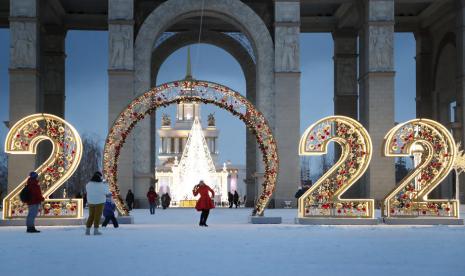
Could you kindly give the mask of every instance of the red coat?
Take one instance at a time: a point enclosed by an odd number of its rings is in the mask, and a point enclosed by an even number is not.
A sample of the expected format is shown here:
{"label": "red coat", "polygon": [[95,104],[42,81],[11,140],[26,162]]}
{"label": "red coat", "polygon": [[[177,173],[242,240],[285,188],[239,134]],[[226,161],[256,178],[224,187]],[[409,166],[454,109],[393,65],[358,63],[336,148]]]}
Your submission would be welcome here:
{"label": "red coat", "polygon": [[200,193],[200,197],[197,201],[195,208],[199,211],[201,211],[205,209],[210,209],[215,208],[211,198],[209,194],[209,191],[212,195],[213,198],[215,194],[214,192],[208,185],[204,184],[205,185],[199,185],[197,190],[195,187],[193,192],[194,196],[196,196]]}
{"label": "red coat", "polygon": [[147,196],[149,203],[155,203],[157,198],[158,198],[158,196],[156,192],[154,191],[149,191],[147,194]]}
{"label": "red coat", "polygon": [[29,199],[26,203],[29,205],[40,204],[43,200],[44,202],[44,198],[42,195],[41,188],[40,188],[38,180],[36,179],[29,178],[27,184],[29,195]]}

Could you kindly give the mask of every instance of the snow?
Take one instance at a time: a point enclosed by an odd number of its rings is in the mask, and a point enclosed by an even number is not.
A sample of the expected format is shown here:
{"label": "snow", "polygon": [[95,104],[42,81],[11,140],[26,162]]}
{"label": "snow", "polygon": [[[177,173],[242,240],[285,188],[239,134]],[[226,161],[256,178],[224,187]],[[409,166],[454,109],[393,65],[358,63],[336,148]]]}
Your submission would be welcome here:
{"label": "snow", "polygon": [[197,226],[199,213],[192,209],[157,209],[155,215],[151,216],[148,210],[134,210],[135,225],[122,225],[118,230],[110,226],[103,230],[103,236],[84,236],[84,227],[40,227],[41,234],[25,234],[25,227],[0,227],[0,275],[198,275],[377,275],[465,275],[465,227],[461,226],[308,226],[292,224],[297,209],[279,209],[266,211],[267,216],[283,216],[283,225],[251,225],[246,222],[251,209],[218,209],[211,212],[207,228]]}

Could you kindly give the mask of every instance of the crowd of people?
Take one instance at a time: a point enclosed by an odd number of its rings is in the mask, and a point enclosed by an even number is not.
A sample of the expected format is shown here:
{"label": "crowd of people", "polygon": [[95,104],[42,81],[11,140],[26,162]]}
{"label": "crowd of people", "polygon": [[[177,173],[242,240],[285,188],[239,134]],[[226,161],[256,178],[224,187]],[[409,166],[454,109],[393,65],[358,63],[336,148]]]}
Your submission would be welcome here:
{"label": "crowd of people", "polygon": [[[93,235],[100,235],[103,233],[99,231],[100,222],[103,215],[104,219],[101,226],[106,227],[110,221],[116,229],[119,227],[118,221],[115,215],[116,205],[113,201],[112,194],[109,189],[108,184],[104,180],[101,172],[95,172],[91,179],[86,185],[85,190],[82,195],[78,193],[77,198],[83,198],[84,207],[88,207],[88,216],[85,225],[85,235],[90,235],[93,225]],[[26,221],[27,233],[41,233],[35,227],[35,221],[44,198],[41,191],[38,174],[35,172],[31,172],[25,186],[20,193],[20,199],[28,205],[28,213]],[[200,217],[199,226],[208,228],[207,221],[211,209],[216,208],[213,200],[215,193],[202,179],[194,188],[192,192],[194,196],[199,196],[195,206],[196,211],[201,212]],[[152,185],[146,195],[149,206],[150,215],[154,215],[160,199],[162,208],[165,209],[169,207],[171,203],[171,198],[169,194],[165,192],[160,198]],[[228,192],[229,209],[235,206],[236,209],[240,204],[240,196],[235,190],[234,193]],[[125,199],[128,209],[130,210],[134,209],[135,199],[134,193],[129,189]]]}

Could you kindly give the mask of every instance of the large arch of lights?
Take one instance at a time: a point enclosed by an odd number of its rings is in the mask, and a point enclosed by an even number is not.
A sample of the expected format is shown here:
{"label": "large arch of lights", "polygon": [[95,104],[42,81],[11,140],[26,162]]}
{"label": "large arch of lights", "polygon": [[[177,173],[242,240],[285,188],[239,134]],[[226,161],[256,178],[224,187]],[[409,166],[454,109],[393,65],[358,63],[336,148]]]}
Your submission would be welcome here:
{"label": "large arch of lights", "polygon": [[121,150],[128,136],[137,123],[158,108],[181,102],[197,102],[207,104],[212,104],[229,112],[243,121],[249,129],[255,136],[260,149],[265,167],[264,179],[262,185],[263,190],[256,202],[252,215],[262,215],[274,191],[277,177],[279,163],[276,143],[271,129],[262,113],[256,109],[254,105],[241,95],[229,88],[212,82],[193,80],[183,80],[163,84],[148,91],[134,99],[119,115],[111,128],[107,137],[104,149],[104,159],[103,170],[116,203],[120,215],[128,215],[129,211],[124,204],[118,186],[118,161]]}

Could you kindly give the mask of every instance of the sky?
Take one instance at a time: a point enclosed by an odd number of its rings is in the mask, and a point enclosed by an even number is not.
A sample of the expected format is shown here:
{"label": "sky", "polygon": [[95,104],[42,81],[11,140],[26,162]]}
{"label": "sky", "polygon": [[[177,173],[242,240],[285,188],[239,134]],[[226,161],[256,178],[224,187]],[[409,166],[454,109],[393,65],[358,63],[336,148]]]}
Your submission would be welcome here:
{"label": "sky", "polygon": [[[82,136],[88,135],[95,137],[103,145],[108,129],[108,75],[107,71],[108,57],[108,33],[104,31],[69,31],[66,38],[66,77],[65,86],[66,92],[65,119],[73,125]],[[333,114],[333,43],[331,34],[301,34],[301,103],[300,107],[301,133],[314,122],[322,118]],[[220,48],[205,44],[191,45],[192,67],[194,78],[223,84],[246,96],[245,79],[237,60]],[[412,34],[395,33],[395,121],[400,122],[415,118],[415,41]],[[245,164],[245,127],[241,121],[228,113],[216,107],[203,105],[202,110],[202,118],[205,123],[207,114],[214,112],[220,133],[219,146],[221,163],[228,160],[235,164]],[[0,29],[0,121],[8,121],[8,103],[9,95],[8,74],[9,52],[9,29]],[[185,75],[187,48],[183,47],[171,55],[162,65],[157,79],[159,83],[182,79]],[[157,125],[159,126],[162,111],[173,115],[174,105],[164,110],[157,111]],[[0,130],[0,141],[4,141],[8,129],[1,123]]]}

